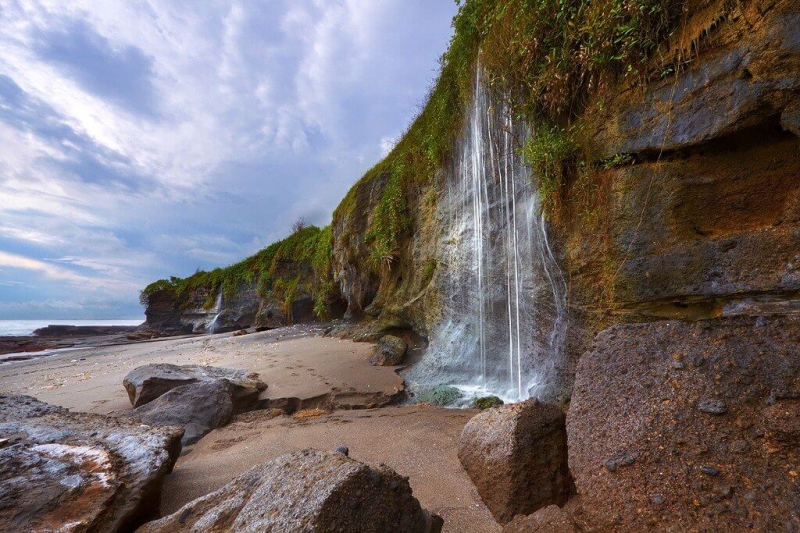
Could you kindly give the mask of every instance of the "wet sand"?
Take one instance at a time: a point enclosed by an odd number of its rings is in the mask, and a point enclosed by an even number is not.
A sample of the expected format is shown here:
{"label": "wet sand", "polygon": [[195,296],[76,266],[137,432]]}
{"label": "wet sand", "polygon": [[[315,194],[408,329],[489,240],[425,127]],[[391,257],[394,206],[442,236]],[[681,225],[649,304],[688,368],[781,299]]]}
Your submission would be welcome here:
{"label": "wet sand", "polygon": [[371,464],[385,463],[402,475],[408,476],[414,495],[424,507],[442,516],[445,521],[445,531],[487,533],[503,530],[492,518],[457,458],[457,439],[464,425],[476,411],[446,409],[424,405],[363,410],[339,411],[301,421],[287,415],[270,420],[264,415],[259,421],[258,412],[248,413],[232,423],[209,434],[188,453],[180,458],[173,473],[166,479],[162,511],[166,513],[175,512],[188,501],[218,489],[235,477],[254,466],[284,454],[307,448],[332,450],[340,446],[348,446],[350,457]]}
{"label": "wet sand", "polygon": [[[413,491],[423,506],[445,518],[445,531],[470,532],[500,531],[457,459],[457,440],[462,428],[474,412],[417,405],[374,409],[340,410],[309,418],[286,416],[271,418],[268,410],[240,414],[230,425],[214,431],[186,451],[165,481],[162,511],[171,513],[190,500],[216,490],[241,473],[285,453],[307,448],[327,450],[348,445],[351,457],[373,464],[384,463],[409,478]],[[229,334],[176,338],[68,351],[45,357],[0,365],[0,392],[29,394],[43,401],[78,411],[119,415],[132,409],[122,381],[127,372],[143,364],[160,363],[211,365],[258,372],[268,386],[261,399],[295,398],[307,400],[334,395],[338,406],[363,407],[402,391],[403,382],[395,367],[373,367],[368,360],[375,345],[321,336],[322,327],[295,326],[241,336]]]}
{"label": "wet sand", "polygon": [[228,334],[186,337],[96,348],[74,349],[46,357],[0,365],[0,391],[31,395],[43,401],[78,411],[106,414],[119,414],[132,409],[122,382],[127,373],[137,367],[152,363],[193,364],[217,366],[256,372],[269,386],[261,398],[272,399],[290,397],[308,399],[336,392],[339,402],[346,404],[350,394],[353,403],[358,403],[371,395],[391,396],[402,390],[403,384],[394,367],[373,367],[368,361],[374,345],[320,336],[322,328],[311,326],[293,326],[238,337]]}

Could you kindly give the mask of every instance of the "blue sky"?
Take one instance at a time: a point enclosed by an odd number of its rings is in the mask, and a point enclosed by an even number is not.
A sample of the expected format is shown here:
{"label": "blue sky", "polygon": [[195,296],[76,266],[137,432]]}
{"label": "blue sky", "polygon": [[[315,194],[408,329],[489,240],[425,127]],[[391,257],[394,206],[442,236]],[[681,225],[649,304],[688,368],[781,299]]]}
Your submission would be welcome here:
{"label": "blue sky", "polygon": [[187,2],[160,0],[6,0],[0,4],[0,319],[139,318],[138,291],[152,280],[230,264],[287,235],[293,221],[302,216],[309,222],[324,226],[349,187],[388,150],[413,117],[437,73],[439,57],[446,47],[456,6],[452,0],[294,0]]}

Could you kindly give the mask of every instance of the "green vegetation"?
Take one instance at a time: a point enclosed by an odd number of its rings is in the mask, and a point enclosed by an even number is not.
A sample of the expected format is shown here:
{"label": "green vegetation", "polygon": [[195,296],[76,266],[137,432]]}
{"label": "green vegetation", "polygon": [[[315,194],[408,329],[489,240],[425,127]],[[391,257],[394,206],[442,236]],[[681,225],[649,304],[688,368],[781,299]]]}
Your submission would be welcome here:
{"label": "green vegetation", "polygon": [[445,162],[453,146],[453,140],[460,130],[471,93],[476,59],[479,55],[490,87],[509,96],[517,116],[533,125],[536,133],[526,151],[540,181],[542,199],[546,212],[557,208],[557,199],[568,176],[585,156],[586,149],[576,142],[575,120],[583,113],[589,93],[607,78],[621,76],[642,80],[659,79],[675,71],[674,58],[667,58],[650,72],[644,68],[653,53],[677,28],[686,6],[686,0],[472,0],[458,1],[460,9],[453,21],[454,33],[447,51],[441,58],[441,73],[421,112],[389,155],[372,169],[353,187],[337,209],[333,220],[348,219],[354,215],[356,192],[362,187],[387,179],[381,199],[372,212],[368,212],[367,245],[373,245],[369,263],[390,266],[399,253],[400,241],[411,225],[405,199],[414,188],[430,183],[436,169]]}
{"label": "green vegetation", "polygon": [[[367,259],[362,268],[390,268],[402,252],[402,246],[413,227],[409,204],[428,188],[424,200],[431,209],[437,200],[433,181],[436,171],[448,161],[471,98],[476,62],[480,59],[489,88],[507,95],[517,118],[533,126],[534,134],[523,150],[538,179],[543,208],[548,215],[558,210],[562,196],[581,204],[581,213],[595,208],[600,186],[595,170],[631,163],[622,155],[597,164],[589,155],[591,149],[581,139],[580,120],[592,91],[613,79],[627,76],[632,82],[662,79],[676,72],[680,58],[663,57],[658,64],[648,63],[658,48],[677,29],[687,10],[686,0],[458,0],[459,10],[453,21],[454,33],[448,49],[440,59],[440,74],[424,106],[389,155],[373,167],[351,189],[334,212],[334,222],[342,231],[341,237],[346,244],[357,230],[365,239],[360,243]],[[299,293],[313,293],[317,315],[324,317],[335,289],[331,271],[331,228],[301,228],[291,236],[234,265],[180,279],[159,280],[142,290],[142,303],[157,291],[172,291],[179,299],[202,289],[207,294],[206,307],[212,307],[219,290],[230,296],[241,284],[257,281],[259,293],[277,298],[287,306]],[[368,212],[356,212],[358,194],[368,199]],[[433,276],[434,262],[425,269],[425,278]],[[284,268],[290,261],[300,268]],[[576,190],[565,195],[568,185]]]}
{"label": "green vegetation", "polygon": [[427,403],[432,405],[445,406],[452,405],[464,395],[456,388],[444,385],[439,385],[434,388],[423,391],[417,394],[414,399],[416,403]]}
{"label": "green vegetation", "polygon": [[226,297],[232,297],[241,284],[257,283],[257,292],[261,297],[270,296],[283,303],[288,316],[291,303],[295,298],[303,294],[311,294],[315,300],[315,313],[322,318],[326,317],[331,300],[336,293],[332,275],[331,262],[332,235],[330,226],[323,229],[311,226],[300,229],[288,237],[271,245],[245,260],[225,268],[218,268],[209,272],[199,271],[186,278],[171,277],[167,280],[163,279],[150,284],[141,292],[140,301],[145,306],[151,295],[161,291],[170,291],[173,298],[186,304],[188,295],[201,291],[206,295],[205,308],[213,307],[219,291]]}
{"label": "green vegetation", "polygon": [[504,405],[504,403],[499,397],[495,396],[488,396],[486,397],[476,398],[473,404],[474,408],[481,410],[497,407]]}

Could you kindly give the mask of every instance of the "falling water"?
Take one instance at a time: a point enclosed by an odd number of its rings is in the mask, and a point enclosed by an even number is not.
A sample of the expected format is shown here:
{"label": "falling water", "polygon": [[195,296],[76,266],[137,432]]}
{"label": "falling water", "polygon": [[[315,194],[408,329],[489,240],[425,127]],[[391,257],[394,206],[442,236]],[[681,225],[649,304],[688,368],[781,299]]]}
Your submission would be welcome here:
{"label": "falling water", "polygon": [[526,126],[515,121],[502,98],[494,98],[484,89],[479,69],[475,81],[474,101],[468,113],[463,138],[457,148],[457,157],[438,206],[444,229],[440,252],[437,284],[442,298],[442,320],[431,336],[429,348],[423,360],[412,369],[407,377],[412,385],[423,386],[451,384],[476,394],[495,394],[506,400],[516,401],[533,396],[545,397],[559,384],[566,330],[566,285],[548,241],[546,223],[541,211],[535,178],[520,156],[521,148],[530,133]]}
{"label": "falling water", "polygon": [[215,333],[217,328],[217,322],[222,313],[223,295],[221,290],[219,289],[215,304],[215,314],[211,321],[210,321],[207,329],[211,333]]}

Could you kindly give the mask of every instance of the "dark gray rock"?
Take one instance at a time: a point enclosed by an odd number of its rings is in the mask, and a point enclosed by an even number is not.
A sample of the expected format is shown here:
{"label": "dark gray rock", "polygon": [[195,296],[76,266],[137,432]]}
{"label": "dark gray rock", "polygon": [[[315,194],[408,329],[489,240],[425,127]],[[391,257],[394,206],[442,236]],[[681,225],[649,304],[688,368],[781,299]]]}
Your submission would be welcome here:
{"label": "dark gray rock", "polygon": [[720,400],[706,400],[698,403],[698,409],[702,412],[709,414],[716,415],[722,415],[727,413],[728,408],[724,401]]}
{"label": "dark gray rock", "polygon": [[385,335],[379,340],[371,361],[373,365],[384,366],[396,366],[402,364],[405,358],[408,348],[406,341],[399,337],[392,335]]}
{"label": "dark gray rock", "polygon": [[473,417],[463,429],[459,442],[459,459],[475,485],[481,497],[497,521],[506,524],[517,515],[527,515],[550,504],[562,505],[569,495],[570,480],[567,462],[565,416],[559,407],[540,403],[535,399],[519,403],[506,405],[487,410]]}
{"label": "dark gray rock", "polygon": [[172,515],[146,525],[138,531],[145,533],[171,533],[175,531],[283,531],[316,533],[346,531],[375,532],[439,532],[442,520],[425,512],[414,497],[407,480],[385,466],[374,468],[349,458],[340,453],[306,450],[278,458],[243,474],[219,490],[189,503]]}
{"label": "dark gray rock", "polygon": [[151,402],[137,408],[128,416],[148,425],[160,427],[177,426],[184,428],[185,432],[182,439],[182,445],[187,446],[195,443],[211,431],[228,423],[233,415],[232,387],[229,381],[221,379],[212,381],[198,382],[174,388]]}
{"label": "dark gray rock", "polygon": [[19,395],[0,395],[0,433],[4,441],[0,450],[0,531],[119,531],[128,530],[158,514],[163,477],[170,472],[180,452],[182,431],[178,428],[154,428],[131,421],[83,413],[71,413],[65,409],[40,402],[32,397]]}
{"label": "dark gray rock", "polygon": [[240,370],[192,365],[181,366],[169,364],[149,364],[137,368],[132,371],[124,378],[123,382],[133,406],[138,407],[155,399],[172,389],[180,386],[203,381],[226,380],[231,384],[234,412],[240,412],[252,406],[258,399],[259,394],[268,386],[258,379],[258,374]]}

